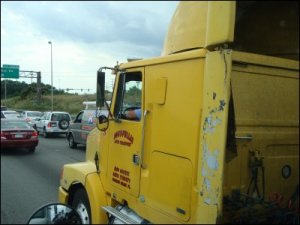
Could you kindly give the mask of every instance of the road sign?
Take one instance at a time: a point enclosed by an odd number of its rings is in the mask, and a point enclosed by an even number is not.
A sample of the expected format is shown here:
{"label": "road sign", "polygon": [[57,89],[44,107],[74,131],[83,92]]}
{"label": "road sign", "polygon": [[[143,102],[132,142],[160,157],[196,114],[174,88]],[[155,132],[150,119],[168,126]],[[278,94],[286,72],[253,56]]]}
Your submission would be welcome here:
{"label": "road sign", "polygon": [[3,67],[1,67],[1,78],[11,78],[18,79],[19,77],[19,65],[13,65],[3,64]]}

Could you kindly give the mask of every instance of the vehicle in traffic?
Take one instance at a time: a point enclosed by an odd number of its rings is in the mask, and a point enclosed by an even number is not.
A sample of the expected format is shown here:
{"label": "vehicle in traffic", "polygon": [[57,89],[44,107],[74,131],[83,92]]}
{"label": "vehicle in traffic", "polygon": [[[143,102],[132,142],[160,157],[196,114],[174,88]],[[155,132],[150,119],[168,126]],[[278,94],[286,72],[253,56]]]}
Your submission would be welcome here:
{"label": "vehicle in traffic", "polygon": [[46,138],[47,138],[51,135],[67,134],[68,133],[68,129],[71,119],[71,115],[67,112],[57,111],[49,112],[44,112],[42,116],[39,118],[35,120],[35,122],[36,130]]}
{"label": "vehicle in traffic", "polygon": [[21,118],[20,112],[19,114],[17,111],[9,110],[4,110],[2,111],[1,112],[1,118]]}
{"label": "vehicle in traffic", "polygon": [[[97,109],[96,105],[96,101],[83,101],[84,109],[87,109],[85,110],[90,109]],[[111,101],[106,101],[108,105],[109,107],[111,102]]]}
{"label": "vehicle in traffic", "polygon": [[76,148],[77,144],[81,144],[86,145],[87,138],[90,131],[96,127],[97,117],[97,115],[104,115],[108,116],[108,110],[87,109],[80,111],[74,120],[70,124],[68,130],[67,138],[69,145],[70,148]]}
{"label": "vehicle in traffic", "polygon": [[[96,128],[88,134],[85,162],[65,164],[60,178],[59,202],[71,205],[80,212],[84,223],[101,224],[113,223],[140,224],[277,224],[299,224],[299,3],[290,1],[180,1],[172,19],[161,56],[118,64],[114,67],[102,66],[97,72],[97,108],[104,105],[107,78],[104,70],[109,69],[116,75],[109,116],[99,115]],[[135,107],[138,102],[142,112],[140,120],[131,120],[126,117],[127,112]]]}
{"label": "vehicle in traffic", "polygon": [[43,115],[43,113],[39,111],[22,111],[21,116],[23,118],[34,128],[36,129],[36,127],[35,120],[39,118]]}
{"label": "vehicle in traffic", "polygon": [[38,139],[38,135],[37,131],[30,126],[27,121],[19,119],[13,119],[10,118],[6,119],[1,119],[1,149],[12,148],[25,148],[29,150],[30,152],[34,152],[39,141]]}

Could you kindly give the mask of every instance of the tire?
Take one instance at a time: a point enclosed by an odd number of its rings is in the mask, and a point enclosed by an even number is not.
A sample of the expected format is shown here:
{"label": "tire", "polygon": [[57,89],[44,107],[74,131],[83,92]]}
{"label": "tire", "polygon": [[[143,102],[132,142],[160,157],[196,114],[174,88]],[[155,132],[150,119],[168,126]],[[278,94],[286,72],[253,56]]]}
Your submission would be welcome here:
{"label": "tire", "polygon": [[72,134],[71,133],[68,137],[68,139],[69,147],[73,149],[77,147],[77,144],[74,140],[74,138]]}
{"label": "tire", "polygon": [[45,127],[43,130],[43,134],[44,138],[48,138],[49,136],[48,132],[47,134]]}
{"label": "tire", "polygon": [[60,129],[64,130],[68,129],[69,125],[69,121],[65,120],[60,120],[58,124]]}
{"label": "tire", "polygon": [[82,224],[91,224],[91,213],[90,206],[87,194],[85,190],[84,189],[80,189],[75,192],[72,204],[73,208],[76,209],[76,210],[80,216],[81,220],[82,220]]}

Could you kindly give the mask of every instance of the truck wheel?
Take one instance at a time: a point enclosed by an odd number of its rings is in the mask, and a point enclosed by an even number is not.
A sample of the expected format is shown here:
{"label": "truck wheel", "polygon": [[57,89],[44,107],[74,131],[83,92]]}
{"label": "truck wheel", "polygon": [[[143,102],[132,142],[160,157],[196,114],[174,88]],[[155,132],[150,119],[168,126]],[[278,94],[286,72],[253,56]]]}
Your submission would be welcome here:
{"label": "truck wheel", "polygon": [[72,134],[71,133],[68,137],[69,147],[73,149],[77,147],[77,144],[74,140],[74,138]]}
{"label": "truck wheel", "polygon": [[83,189],[79,189],[79,190],[75,192],[74,197],[72,204],[73,208],[76,209],[79,214],[82,221],[82,224],[91,224],[91,219],[90,206],[87,194],[85,190]]}

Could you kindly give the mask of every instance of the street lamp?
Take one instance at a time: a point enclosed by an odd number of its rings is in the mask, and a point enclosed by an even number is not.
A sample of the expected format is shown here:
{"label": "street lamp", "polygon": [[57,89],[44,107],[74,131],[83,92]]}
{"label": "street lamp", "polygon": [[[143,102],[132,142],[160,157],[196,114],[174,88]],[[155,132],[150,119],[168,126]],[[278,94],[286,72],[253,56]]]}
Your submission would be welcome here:
{"label": "street lamp", "polygon": [[51,111],[53,111],[53,68],[52,53],[52,43],[51,41],[47,41],[49,42],[47,43],[51,45],[51,101],[52,105],[51,107]]}

